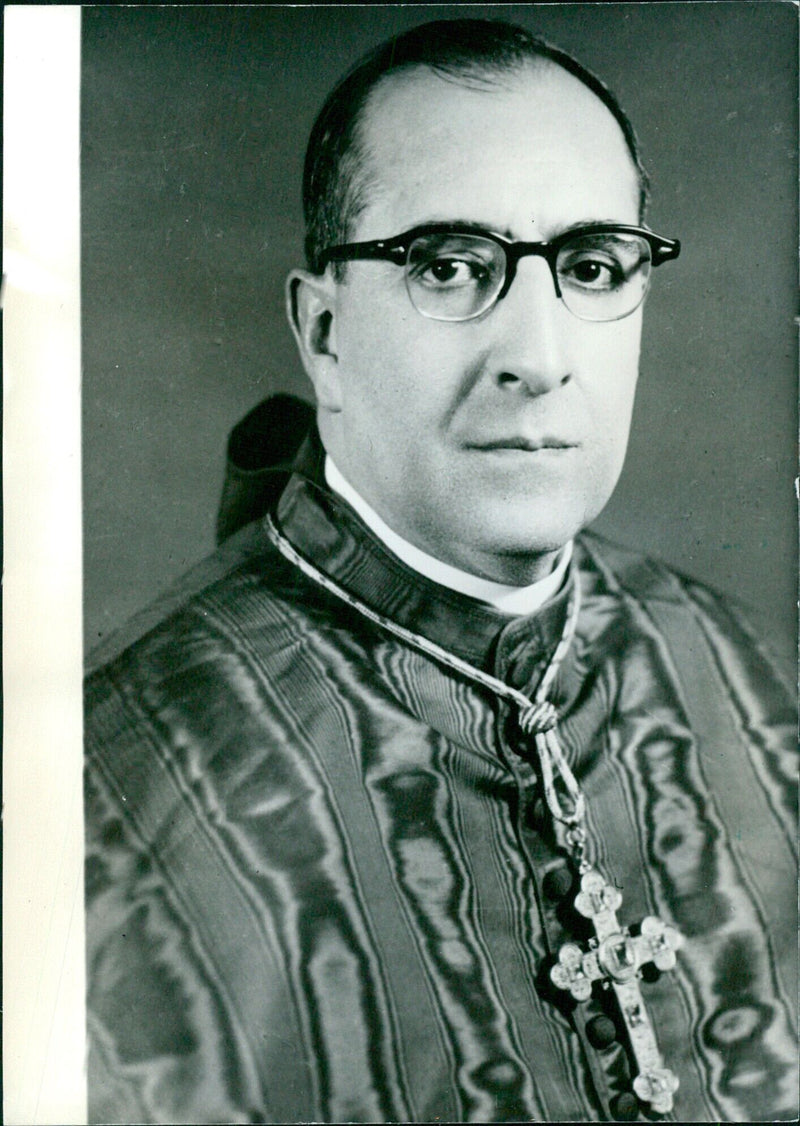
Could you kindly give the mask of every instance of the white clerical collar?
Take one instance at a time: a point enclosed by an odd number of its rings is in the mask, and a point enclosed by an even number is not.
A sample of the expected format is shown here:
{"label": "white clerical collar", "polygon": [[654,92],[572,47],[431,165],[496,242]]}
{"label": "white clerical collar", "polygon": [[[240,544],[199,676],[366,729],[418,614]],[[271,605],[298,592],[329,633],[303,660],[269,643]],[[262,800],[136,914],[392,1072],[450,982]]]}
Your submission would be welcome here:
{"label": "white clerical collar", "polygon": [[377,513],[345,479],[330,456],[326,454],[325,467],[325,479],[330,488],[344,499],[357,513],[374,534],[405,564],[427,578],[450,589],[491,605],[502,612],[514,615],[525,615],[535,612],[560,589],[572,554],[572,541],[568,542],[562,550],[554,569],[544,578],[524,587],[506,585],[470,574],[441,561],[414,546],[389,528]]}

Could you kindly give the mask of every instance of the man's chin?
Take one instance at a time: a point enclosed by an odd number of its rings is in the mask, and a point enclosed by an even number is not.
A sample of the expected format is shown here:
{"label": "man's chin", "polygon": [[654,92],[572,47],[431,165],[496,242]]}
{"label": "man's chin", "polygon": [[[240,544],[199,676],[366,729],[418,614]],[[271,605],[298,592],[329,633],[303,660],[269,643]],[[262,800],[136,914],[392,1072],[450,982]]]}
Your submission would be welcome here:
{"label": "man's chin", "polygon": [[517,560],[523,565],[525,560],[559,551],[596,518],[603,509],[612,489],[593,492],[565,488],[542,494],[510,496],[492,501],[488,497],[481,503],[475,503],[468,517],[476,542],[480,541],[482,551],[510,562]]}
{"label": "man's chin", "polygon": [[586,523],[584,510],[572,511],[565,506],[553,506],[553,511],[533,520],[529,511],[521,513],[515,518],[487,520],[481,539],[485,551],[502,559],[523,561],[559,551],[580,532]]}
{"label": "man's chin", "polygon": [[442,543],[431,553],[462,570],[508,585],[525,586],[546,576],[555,564],[558,553],[581,530],[581,521],[554,520],[522,527],[518,523],[514,526],[500,525],[487,520],[479,534],[468,541],[462,536],[460,545],[455,537],[446,544]]}

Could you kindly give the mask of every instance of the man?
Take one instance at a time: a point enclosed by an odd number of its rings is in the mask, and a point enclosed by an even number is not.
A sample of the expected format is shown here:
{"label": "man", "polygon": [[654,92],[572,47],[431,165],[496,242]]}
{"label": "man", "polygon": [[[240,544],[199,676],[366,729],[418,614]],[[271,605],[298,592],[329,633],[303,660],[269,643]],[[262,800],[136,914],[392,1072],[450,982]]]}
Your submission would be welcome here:
{"label": "man", "polygon": [[653,267],[677,255],[679,245],[642,227],[646,185],[632,128],[609,91],[573,60],[503,22],[461,20],[428,24],[377,48],[333,92],[311,132],[304,184],[308,269],[293,271],[287,287],[289,317],[316,397],[316,428],[294,401],[262,405],[232,437],[233,471],[223,498],[221,552],[145,618],[87,685],[87,872],[91,1114],[95,1121],[450,1121],[792,1118],[796,1113],[794,860],[790,697],[740,618],[709,590],[581,532],[606,504],[622,467],[637,376],[643,302]]}

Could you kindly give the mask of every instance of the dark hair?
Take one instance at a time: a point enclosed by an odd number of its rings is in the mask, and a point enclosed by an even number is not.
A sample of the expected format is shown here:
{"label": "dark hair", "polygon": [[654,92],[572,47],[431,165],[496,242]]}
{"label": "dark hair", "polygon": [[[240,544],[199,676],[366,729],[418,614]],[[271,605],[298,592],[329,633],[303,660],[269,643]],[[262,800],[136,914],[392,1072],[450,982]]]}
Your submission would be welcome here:
{"label": "dark hair", "polygon": [[388,75],[417,67],[425,67],[441,75],[485,84],[495,74],[519,70],[529,61],[548,60],[576,77],[604,103],[619,124],[639,178],[641,215],[647,202],[648,180],[641,161],[634,128],[612,92],[594,75],[571,56],[520,27],[502,21],[479,19],[456,19],[429,22],[394,37],[374,49],[350,70],[329,95],[312,128],[306,155],[303,182],[303,205],[306,228],[305,250],[309,268],[318,273],[321,254],[327,247],[348,241],[354,222],[365,206],[369,181],[366,171],[367,163],[360,126],[371,91]]}

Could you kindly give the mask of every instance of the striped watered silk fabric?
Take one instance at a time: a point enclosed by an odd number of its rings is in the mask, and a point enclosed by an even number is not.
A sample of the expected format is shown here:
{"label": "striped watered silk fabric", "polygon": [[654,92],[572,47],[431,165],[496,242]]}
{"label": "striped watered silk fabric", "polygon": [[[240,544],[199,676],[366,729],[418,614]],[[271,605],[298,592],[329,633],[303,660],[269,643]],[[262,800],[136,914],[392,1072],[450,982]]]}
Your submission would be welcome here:
{"label": "striped watered silk fabric", "polygon": [[[603,1121],[631,1079],[624,1043],[592,1048],[584,1027],[606,1005],[602,995],[578,1007],[556,997],[547,973],[560,944],[573,938],[572,917],[547,880],[563,864],[539,793],[535,759],[511,711],[488,692],[366,621],[280,557],[256,524],[168,617],[88,679],[86,817],[91,1120],[100,1122]],[[562,745],[587,797],[590,860],[622,889],[621,923],[656,914],[686,935],[676,970],[642,986],[666,1063],[681,1079],[673,1118],[682,1121],[752,1121],[797,1117],[796,976],[795,723],[791,699],[737,614],[714,595],[656,565],[585,535],[575,548],[584,601],[575,642],[555,684]],[[510,619],[410,573],[364,530],[350,509],[299,475],[283,495],[276,519],[297,549],[371,607],[530,694],[560,637],[568,590],[530,618]]]}

